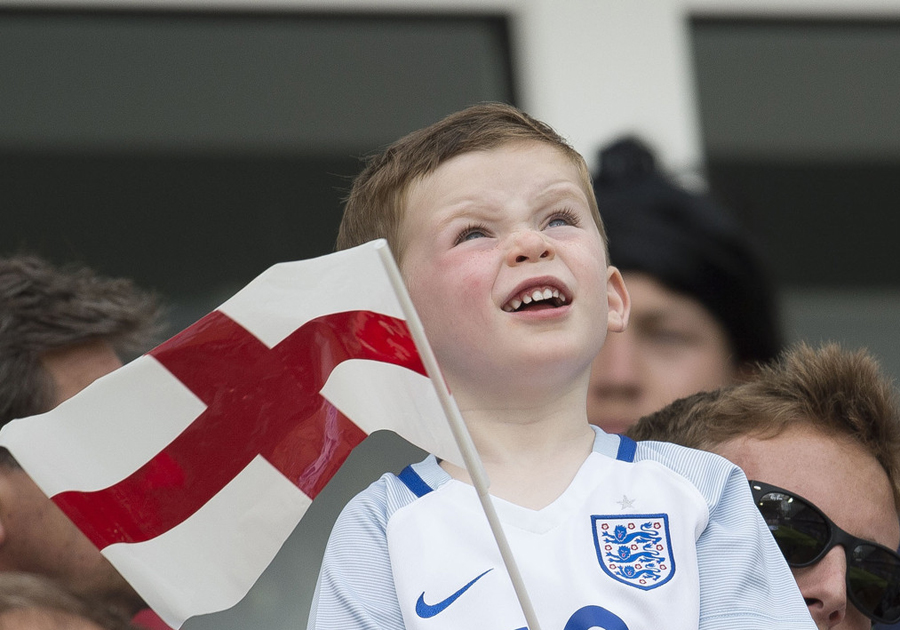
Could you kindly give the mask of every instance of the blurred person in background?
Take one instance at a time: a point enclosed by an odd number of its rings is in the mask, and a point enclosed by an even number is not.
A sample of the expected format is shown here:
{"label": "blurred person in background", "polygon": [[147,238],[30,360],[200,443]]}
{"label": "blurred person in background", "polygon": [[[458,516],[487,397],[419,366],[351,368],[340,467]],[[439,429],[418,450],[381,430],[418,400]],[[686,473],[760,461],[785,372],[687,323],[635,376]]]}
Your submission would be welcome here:
{"label": "blurred person in background", "polygon": [[737,382],[758,362],[770,361],[781,349],[782,338],[773,286],[751,239],[729,212],[706,196],[689,192],[660,173],[651,150],[637,138],[626,137],[601,149],[599,171],[594,178],[596,197],[608,233],[610,262],[621,270],[632,302],[631,318],[626,331],[610,335],[593,365],[588,398],[588,418],[609,433],[621,433],[640,418],[683,396]]}
{"label": "blurred person in background", "polygon": [[849,352],[832,343],[815,350],[801,343],[763,367],[744,383],[711,392],[701,392],[676,401],[632,425],[627,434],[635,440],[665,441],[717,453],[738,465],[747,476],[756,504],[792,570],[814,621],[820,629],[857,630],[869,629],[874,621],[892,623],[900,622],[900,556],[895,551],[900,543],[900,409],[893,383],[884,375],[874,358],[865,351]]}
{"label": "blurred person in background", "polygon": [[69,592],[58,583],[41,575],[17,572],[0,572],[0,630],[137,630],[126,619],[94,603],[83,599]]}
{"label": "blurred person in background", "polygon": [[[0,427],[15,419],[46,412],[123,364],[119,353],[146,349],[159,332],[160,305],[154,296],[137,288],[130,280],[104,278],[85,268],[56,268],[40,258],[26,255],[0,258]],[[0,447],[0,571],[17,571],[44,575],[81,597],[96,600],[129,616],[139,615],[141,625],[153,629],[166,627],[147,607],[143,600],[83,533],[64,514],[31,479],[7,449]]]}

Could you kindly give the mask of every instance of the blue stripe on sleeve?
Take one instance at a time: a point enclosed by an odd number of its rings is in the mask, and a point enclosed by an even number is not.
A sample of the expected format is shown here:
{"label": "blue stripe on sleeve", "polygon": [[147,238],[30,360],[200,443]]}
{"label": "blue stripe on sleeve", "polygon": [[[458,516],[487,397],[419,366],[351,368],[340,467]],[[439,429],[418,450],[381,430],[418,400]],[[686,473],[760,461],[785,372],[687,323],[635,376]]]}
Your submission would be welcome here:
{"label": "blue stripe on sleeve", "polygon": [[412,466],[406,466],[400,473],[398,477],[417,497],[421,497],[433,490],[413,469]]}

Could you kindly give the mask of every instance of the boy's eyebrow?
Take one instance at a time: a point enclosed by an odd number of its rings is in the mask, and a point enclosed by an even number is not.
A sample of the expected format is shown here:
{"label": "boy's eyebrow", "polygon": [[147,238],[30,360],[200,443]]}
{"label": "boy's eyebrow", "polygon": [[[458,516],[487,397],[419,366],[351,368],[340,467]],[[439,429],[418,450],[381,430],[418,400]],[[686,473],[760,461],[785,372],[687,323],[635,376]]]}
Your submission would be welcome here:
{"label": "boy's eyebrow", "polygon": [[[439,218],[436,224],[436,228],[440,229],[455,221],[464,220],[482,220],[487,221],[504,214],[504,210],[477,196],[469,196],[456,200],[452,203],[435,211]],[[552,203],[569,198],[589,205],[586,193],[578,183],[566,180],[554,181],[532,198],[538,204]]]}
{"label": "boy's eyebrow", "polygon": [[436,224],[436,228],[441,228],[456,221],[463,220],[489,220],[494,218],[503,214],[502,210],[484,202],[484,200],[472,199],[465,199],[446,207],[436,210],[439,218]]}
{"label": "boy's eyebrow", "polygon": [[581,201],[588,202],[588,198],[586,193],[582,186],[578,183],[567,180],[552,183],[535,197],[538,201],[547,198],[552,199],[570,196],[577,196]]}
{"label": "boy's eyebrow", "polygon": [[[568,197],[577,197],[579,201],[588,202],[587,195],[581,186],[574,182],[565,180],[551,183],[532,198],[539,203],[545,203]],[[468,197],[457,200],[452,204],[445,207],[440,211],[451,213],[455,216],[462,214],[481,214],[485,213],[502,214],[502,211],[483,199],[476,197]]]}

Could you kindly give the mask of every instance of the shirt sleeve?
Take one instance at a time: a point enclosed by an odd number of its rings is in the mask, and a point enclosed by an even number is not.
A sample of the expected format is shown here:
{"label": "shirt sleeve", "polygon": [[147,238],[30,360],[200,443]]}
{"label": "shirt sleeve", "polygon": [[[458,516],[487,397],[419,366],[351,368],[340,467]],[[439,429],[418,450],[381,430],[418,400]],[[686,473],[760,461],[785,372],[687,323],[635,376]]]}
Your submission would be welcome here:
{"label": "shirt sleeve", "polygon": [[386,531],[388,516],[386,480],[382,478],[351,500],[337,519],[326,547],[307,626],[309,630],[402,630],[404,626],[394,584],[387,544]]}

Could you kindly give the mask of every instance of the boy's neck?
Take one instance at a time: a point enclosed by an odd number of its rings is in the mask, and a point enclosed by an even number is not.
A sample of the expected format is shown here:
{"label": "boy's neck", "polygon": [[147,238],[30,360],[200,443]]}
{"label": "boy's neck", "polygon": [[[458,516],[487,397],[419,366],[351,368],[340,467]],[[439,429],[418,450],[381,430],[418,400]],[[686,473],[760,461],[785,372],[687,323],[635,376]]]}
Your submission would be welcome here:
{"label": "boy's neck", "polygon": [[[540,509],[553,502],[568,486],[592,449],[595,435],[587,421],[585,406],[586,395],[581,388],[574,388],[541,405],[507,405],[499,409],[494,405],[478,406],[471,400],[458,401],[470,433],[490,479],[492,495],[532,509]],[[443,466],[453,477],[466,482],[470,482],[467,472],[444,462]]]}

